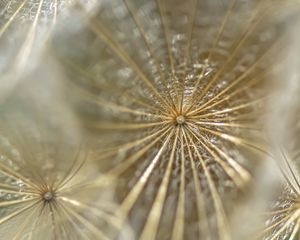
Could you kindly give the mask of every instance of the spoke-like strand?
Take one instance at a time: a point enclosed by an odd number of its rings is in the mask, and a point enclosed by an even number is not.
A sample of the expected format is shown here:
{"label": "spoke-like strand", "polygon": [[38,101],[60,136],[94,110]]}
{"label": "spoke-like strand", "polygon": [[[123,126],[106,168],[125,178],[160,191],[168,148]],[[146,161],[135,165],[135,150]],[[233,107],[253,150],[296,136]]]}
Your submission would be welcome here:
{"label": "spoke-like strand", "polygon": [[36,196],[40,195],[39,194],[35,192],[30,192],[19,190],[13,190],[5,189],[1,188],[1,185],[0,188],[0,192],[4,193],[8,193],[20,195]]}
{"label": "spoke-like strand", "polygon": [[85,150],[83,150],[83,156],[81,159],[82,146],[78,146],[78,151],[76,155],[72,165],[66,173],[65,177],[58,183],[56,189],[58,190],[56,191],[61,191],[76,175],[82,168],[84,165],[86,161],[88,152]]}
{"label": "spoke-like strand", "polygon": [[[226,25],[232,13],[233,8],[235,4],[236,0],[232,0],[232,4],[229,7],[225,15],[219,30],[216,38],[212,46],[209,51],[208,57],[207,58],[207,62],[210,62],[212,56],[212,52],[215,48],[219,41],[222,35]],[[195,102],[198,98],[194,98],[194,95],[199,86],[200,82],[207,67],[208,66],[206,66],[202,68],[200,73],[199,74],[194,88],[190,97],[190,99],[193,99],[192,103],[188,109],[187,111],[189,111],[191,109]]]}
{"label": "spoke-like strand", "polygon": [[296,239],[296,235],[299,233],[300,223],[300,219],[298,219],[297,222],[296,222],[292,232],[289,239],[287,240],[295,240]]}
{"label": "spoke-like strand", "polygon": [[163,116],[151,113],[145,111],[134,110],[134,109],[119,105],[115,103],[113,103],[99,96],[96,96],[89,92],[80,88],[74,84],[72,84],[71,87],[74,87],[78,91],[85,97],[87,101],[89,101],[98,105],[102,108],[109,108],[116,111],[129,113],[137,115],[153,117],[160,118]]}
{"label": "spoke-like strand", "polygon": [[158,190],[158,192],[154,200],[154,202],[150,211],[145,225],[139,240],[154,240],[156,236],[164,204],[167,193],[169,183],[171,175],[173,163],[175,158],[175,151],[177,146],[179,131],[179,127],[177,127],[176,133],[170,156],[166,170],[163,178]]}
{"label": "spoke-like strand", "polygon": [[32,197],[34,198],[29,198],[18,200],[5,200],[0,201],[0,207],[5,207],[13,205],[21,204],[23,203],[30,202],[37,199],[36,197]]}
{"label": "spoke-like strand", "polygon": [[60,191],[64,190],[64,192],[73,190],[75,188],[88,188],[99,187],[108,184],[108,183],[116,178],[125,171],[131,166],[135,163],[150,149],[162,139],[169,131],[170,127],[167,128],[167,129],[156,138],[149,144],[145,146],[136,152],[128,158],[117,165],[115,166],[106,173],[93,181],[93,182],[69,187],[66,189],[63,188],[58,191]]}
{"label": "spoke-like strand", "polygon": [[107,130],[111,130],[128,131],[146,129],[151,128],[165,124],[169,123],[169,121],[164,121],[145,123],[121,123],[105,122],[101,122],[97,121],[95,122],[90,122],[89,126],[96,129]]}
{"label": "spoke-like strand", "polygon": [[[6,216],[2,218],[0,218],[0,224],[4,224],[3,223],[8,221],[14,218],[27,210],[31,208],[39,202],[41,201],[39,200],[35,201],[33,200],[37,200],[35,199],[37,198],[33,199],[30,200],[35,202],[32,203],[30,204]],[[27,202],[29,202],[28,200]]]}
{"label": "spoke-like strand", "polygon": [[[247,38],[254,30],[257,26],[257,25],[262,19],[263,14],[261,14],[261,16],[257,18],[255,22],[249,25],[245,32],[242,36],[238,43],[230,53],[226,60],[221,67],[214,75],[210,80],[203,90],[202,90],[200,95],[196,98],[198,102],[205,94],[206,94],[211,87],[219,78],[226,68],[227,66],[234,58],[236,54],[242,45],[243,45]],[[258,13],[254,12],[249,22],[250,23],[252,22],[252,18],[253,19],[258,15],[256,14]]]}
{"label": "spoke-like strand", "polygon": [[206,118],[206,117],[218,115],[226,113],[235,112],[233,111],[244,109],[249,107],[253,107],[253,105],[258,104],[262,102],[267,100],[267,97],[261,97],[263,98],[256,99],[252,101],[245,103],[232,107],[227,108],[222,110],[216,111],[209,113],[205,114],[201,114],[197,115],[198,112],[196,111],[192,111],[187,114],[188,116],[191,115],[197,116],[202,118]]}
{"label": "spoke-like strand", "polygon": [[[138,98],[129,93],[125,91],[110,85],[104,83],[100,84],[97,80],[95,76],[92,76],[89,72],[84,70],[80,65],[72,63],[72,62],[61,59],[68,67],[70,67],[73,73],[77,73],[84,77],[85,79],[91,81],[94,85],[95,89],[102,91],[109,92],[120,97],[123,96],[140,105],[155,112],[160,112],[160,114],[163,114],[162,110],[158,107],[154,105],[155,102],[150,98],[146,99],[149,101],[150,100],[152,104],[150,104],[146,102],[140,98]],[[75,82],[71,81],[71,83],[74,87],[78,89],[78,88]]]}
{"label": "spoke-like strand", "polygon": [[[196,166],[196,162],[193,156],[191,148],[193,144],[190,139],[190,138],[187,137],[186,128],[185,126],[185,131],[183,131],[183,135],[188,149],[190,164],[191,164],[194,183],[195,188],[196,200],[197,209],[198,217],[199,239],[203,238],[202,234],[200,233],[204,234],[204,238],[207,237],[207,232],[209,227],[207,214],[205,209],[204,196],[202,192],[201,191],[201,186],[200,181],[198,175],[198,170]],[[200,232],[201,230],[205,233]]]}
{"label": "spoke-like strand", "polygon": [[[249,112],[247,113],[243,113],[233,116],[216,116],[212,118],[207,118],[201,119],[202,121],[219,122],[229,123],[236,122],[250,122],[256,119],[254,115],[253,117],[253,112],[249,113]],[[262,115],[264,114],[262,110],[258,111],[256,109],[256,113],[258,116],[258,114]],[[200,117],[198,116],[191,116],[188,118],[193,119],[200,119]]]}
{"label": "spoke-like strand", "polygon": [[[190,141],[193,143],[194,149],[203,169],[204,173],[206,177],[211,194],[213,199],[213,203],[216,211],[217,222],[218,226],[218,231],[220,239],[228,240],[230,239],[230,235],[227,223],[228,222],[226,216],[221,199],[220,198],[215,185],[212,179],[211,174],[208,169],[204,160],[190,135],[189,134]],[[192,133],[192,130],[188,128],[191,133]]]}
{"label": "spoke-like strand", "polygon": [[[208,143],[209,145],[209,141],[208,141],[203,137],[199,134],[198,134],[193,131],[191,131],[192,134],[198,141],[208,152],[219,165],[223,168],[226,173],[233,181],[236,185],[237,186],[240,188],[245,185],[244,179],[241,179],[239,174],[232,168],[222,159],[209,147]],[[201,140],[202,138],[202,142]]]}
{"label": "spoke-like strand", "polygon": [[[161,1],[163,0],[156,0],[158,7],[160,17],[162,28],[164,32],[164,35],[167,47],[168,54],[171,71],[172,81],[173,89],[176,93],[177,99],[175,99],[178,104],[179,96],[179,92],[178,87],[176,83],[175,67],[174,62],[171,45],[170,41],[171,41],[169,34],[165,17],[165,10],[163,5]],[[175,109],[174,109],[178,114],[179,110],[175,104]]]}
{"label": "spoke-like strand", "polygon": [[288,207],[286,208],[278,210],[272,211],[271,211],[267,213],[269,216],[276,215],[284,213],[290,212],[294,210],[294,207]]}
{"label": "spoke-like strand", "polygon": [[0,32],[0,38],[10,25],[16,17],[18,14],[22,9],[27,2],[29,0],[24,0],[19,6],[16,10],[11,16],[7,22],[2,26],[1,25]]}
{"label": "spoke-like strand", "polygon": [[260,129],[254,127],[254,126],[246,124],[238,123],[229,123],[221,122],[203,121],[192,121],[193,123],[197,125],[201,125],[206,126],[206,125],[210,126],[221,127],[228,127],[233,128],[246,129],[256,131],[260,131]]}
{"label": "spoke-like strand", "polygon": [[22,194],[32,195],[36,195],[39,193],[34,189],[33,189],[29,186],[30,187],[26,186],[18,187],[18,186],[6,184],[4,183],[0,183],[0,191],[3,192],[11,193]]}
{"label": "spoke-like strand", "polygon": [[[195,110],[191,111],[192,112],[197,113],[210,104],[215,100],[222,96],[237,85],[244,80],[246,76],[254,70],[265,56],[276,46],[279,41],[278,40],[270,46],[268,50],[257,59],[256,60],[250,67],[237,78],[234,81],[221,91],[212,98],[206,102],[199,108]],[[258,77],[259,79],[259,76]]]}
{"label": "spoke-like strand", "polygon": [[29,186],[34,189],[38,189],[37,185],[36,185],[28,179],[24,177],[20,174],[16,172],[11,169],[7,168],[4,164],[0,163],[0,172],[5,175],[16,180],[21,180]]}
{"label": "spoke-like strand", "polygon": [[36,207],[26,216],[26,220],[20,225],[18,225],[18,229],[14,236],[11,240],[18,240],[23,238],[21,236],[23,232],[26,227],[27,226],[32,223],[33,217],[39,209],[40,208]]}
{"label": "spoke-like strand", "polygon": [[162,139],[169,131],[167,130],[162,134],[160,135],[154,140],[149,144],[144,147],[138,151],[133,155],[131,157],[120,163],[115,167],[108,172],[108,175],[112,175],[112,176],[116,175],[117,176],[123,172],[127,169],[139,159],[150,149]]}
{"label": "spoke-like strand", "polygon": [[160,159],[166,148],[169,143],[170,139],[173,134],[173,130],[166,138],[166,139],[163,144],[142,175],[138,180],[137,182],[127,195],[125,199],[123,200],[121,205],[119,209],[117,211],[119,216],[120,214],[121,218],[121,219],[125,219],[126,216],[133,206],[137,199],[140,195],[142,191],[153,171]]}
{"label": "spoke-like strand", "polygon": [[65,207],[64,204],[59,201],[57,201],[57,209],[59,214],[60,212],[61,218],[59,219],[63,219],[65,220],[61,222],[61,224],[65,224],[68,223],[72,226],[74,226],[71,228],[70,226],[70,231],[72,228],[72,233],[75,229],[77,234],[81,236],[81,239],[93,240],[94,238],[92,239],[80,229],[80,225],[77,223],[75,221],[76,218],[73,217],[69,211],[68,208]]}
{"label": "spoke-like strand", "polygon": [[292,215],[293,215],[292,211],[291,213],[285,216],[279,220],[276,221],[276,222],[264,229],[264,232],[269,232],[269,231],[274,229],[281,224],[286,222],[290,217]]}
{"label": "spoke-like strand", "polygon": [[283,231],[287,229],[289,225],[293,223],[295,220],[299,219],[300,215],[300,209],[297,210],[291,215],[287,221],[284,221],[284,225],[280,227],[280,229],[274,234],[270,240],[274,240],[277,239],[277,238]]}
{"label": "spoke-like strand", "polygon": [[[206,140],[206,143],[217,152],[218,152],[219,155],[224,157],[229,165],[242,177],[243,181],[243,183],[246,183],[250,181],[251,177],[250,173],[245,169],[236,161],[225,152],[219,148],[219,147],[214,144],[213,145],[210,141]],[[203,139],[205,139],[204,137]]]}
{"label": "spoke-like strand", "polygon": [[283,174],[290,186],[295,192],[295,194],[297,194],[300,198],[300,184],[298,172],[296,172],[296,169],[291,161],[286,155],[282,149],[281,153],[283,161],[287,167],[288,169],[288,173],[281,168]]}
{"label": "spoke-like strand", "polygon": [[166,101],[143,72],[142,71],[138,65],[134,61],[121,47],[118,42],[115,41],[115,40],[103,25],[99,22],[91,22],[90,21],[89,26],[93,32],[109,46],[116,54],[136,72],[140,78],[146,85],[155,95],[160,102],[161,100],[161,105],[164,109],[164,107],[168,107],[169,105]]}
{"label": "spoke-like strand", "polygon": [[103,150],[99,151],[97,151],[97,155],[100,154],[104,154],[107,152],[112,152],[114,153],[119,151],[120,150],[124,150],[122,151],[128,150],[137,146],[139,146],[144,143],[152,139],[158,135],[159,135],[166,131],[169,127],[170,126],[167,126],[163,128],[162,129],[155,132],[140,139],[131,142],[125,143],[127,144],[118,145],[113,147],[107,148]]}
{"label": "spoke-like strand", "polygon": [[42,9],[42,5],[43,7],[44,0],[40,0],[35,17],[30,29],[29,30],[26,38],[23,45],[22,44],[22,48],[16,58],[16,60],[15,67],[24,66],[26,63],[29,55],[30,55],[33,45],[36,35],[38,20],[40,16]]}
{"label": "spoke-like strand", "polygon": [[[201,106],[197,112],[198,114],[204,111],[206,111],[216,106],[219,106],[225,102],[229,101],[230,100],[235,96],[243,92],[249,91],[250,88],[260,82],[263,79],[259,76],[255,76],[255,77],[248,81],[245,85],[240,87],[236,90],[223,96],[218,100],[214,97],[210,100],[208,101],[211,101],[209,105],[208,102],[207,102]],[[211,102],[215,100],[216,100],[216,102]]]}
{"label": "spoke-like strand", "polygon": [[254,149],[261,153],[266,154],[264,155],[270,156],[270,154],[264,147],[256,145],[253,143],[247,140],[234,136],[224,133],[201,127],[197,127],[202,130],[210,133],[222,138],[223,139],[235,144],[247,147],[251,149]]}
{"label": "spoke-like strand", "polygon": [[172,239],[175,240],[182,240],[183,238],[184,232],[184,228],[185,220],[184,222],[185,212],[185,167],[186,157],[184,151],[184,145],[183,134],[184,128],[181,128],[180,140],[181,156],[181,167],[180,180],[179,193],[177,206],[175,220],[172,233]]}
{"label": "spoke-like strand", "polygon": [[[27,172],[31,173],[30,174],[31,179],[41,183],[45,186],[46,184],[43,177],[40,173],[38,166],[35,164],[33,160],[34,160],[36,156],[33,151],[35,151],[30,147],[29,147],[27,142],[26,141],[27,136],[26,136],[20,131],[16,131],[16,129],[11,125],[7,125],[6,128],[8,129],[8,133],[11,138],[11,143],[13,144],[18,148],[21,155],[26,165],[27,166],[31,166],[26,168]],[[7,119],[7,123],[10,123],[9,119],[8,121]],[[40,187],[35,187],[38,188]]]}
{"label": "spoke-like strand", "polygon": [[189,25],[187,33],[187,38],[188,38],[185,50],[184,57],[184,67],[183,76],[184,76],[182,80],[181,99],[179,109],[179,111],[180,115],[183,111],[184,93],[185,95],[186,82],[187,82],[185,78],[187,71],[188,63],[190,55],[191,49],[191,45],[195,23],[197,10],[198,6],[198,1],[200,0],[193,0],[193,4],[191,5],[193,10],[192,11],[192,15],[188,25]]}
{"label": "spoke-like strand", "polygon": [[64,204],[65,209],[68,210],[69,213],[86,227],[90,232],[94,234],[95,238],[96,236],[99,237],[101,239],[105,240],[109,240],[109,238],[104,234],[102,230],[98,228],[91,222],[79,214],[71,207],[67,206],[67,204]]}
{"label": "spoke-like strand", "polygon": [[92,212],[93,212],[94,215],[96,215],[104,220],[108,223],[116,227],[116,228],[120,228],[120,219],[117,218],[112,215],[110,215],[104,211],[100,211],[102,210],[96,207],[90,206],[81,202],[77,200],[66,197],[61,197],[58,199],[60,199],[65,202],[68,202],[69,204],[74,206],[74,208],[78,208],[86,211],[88,210]]}
{"label": "spoke-like strand", "polygon": [[[139,30],[149,52],[152,59],[153,59],[154,63],[159,71],[160,77],[164,87],[165,91],[166,91],[168,96],[171,101],[171,103],[167,102],[170,104],[174,107],[176,107],[175,106],[173,98],[168,90],[167,85],[167,83],[164,74],[166,73],[163,73],[160,66],[160,62],[158,60],[155,56],[154,51],[151,45],[148,40],[148,36],[146,32],[144,30],[142,26],[136,13],[136,10],[133,3],[132,4],[131,0],[124,0],[125,3],[127,8],[131,15],[138,29]],[[173,114],[176,114],[176,112],[172,110]]]}

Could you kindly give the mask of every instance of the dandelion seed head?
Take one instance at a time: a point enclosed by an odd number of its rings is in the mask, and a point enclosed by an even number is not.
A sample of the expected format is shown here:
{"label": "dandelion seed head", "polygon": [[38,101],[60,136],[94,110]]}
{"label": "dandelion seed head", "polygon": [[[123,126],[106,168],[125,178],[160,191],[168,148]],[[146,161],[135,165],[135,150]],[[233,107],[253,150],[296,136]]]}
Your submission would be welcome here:
{"label": "dandelion seed head", "polygon": [[[85,156],[82,155],[82,150],[69,155],[68,161],[61,165],[61,159],[59,154],[48,151],[44,148],[40,153],[38,149],[42,149],[47,144],[47,149],[52,148],[54,143],[48,140],[41,143],[42,134],[36,136],[36,142],[30,137],[32,132],[25,127],[27,136],[26,150],[14,142],[14,147],[23,157],[23,162],[16,161],[14,155],[10,155],[11,164],[4,164],[8,162],[0,159],[0,231],[3,237],[9,239],[17,239],[23,234],[28,234],[28,228],[33,239],[40,239],[40,235],[46,234],[51,239],[82,239],[86,238],[95,239],[103,239],[116,234],[114,227],[118,227],[118,222],[113,212],[116,208],[116,204],[111,200],[109,196],[112,189],[106,191],[103,183],[105,179],[101,180],[94,170],[93,165],[89,166],[86,162]],[[64,148],[62,143],[59,147],[65,161],[67,153],[75,149],[67,145]],[[13,223],[19,226],[18,232],[12,229],[6,229],[8,225]],[[52,169],[42,167],[47,161],[51,161],[53,165]],[[30,151],[32,155],[24,157],[24,151]],[[1,154],[3,154],[5,148],[0,144]],[[12,166],[20,163],[21,167],[17,169]],[[78,155],[75,159],[70,156]],[[54,131],[50,129],[42,131]],[[42,148],[37,144],[43,144]],[[59,163],[54,159],[60,159]],[[13,142],[11,135],[9,139]],[[18,132],[25,131],[23,129]],[[109,181],[111,186],[112,181]],[[41,156],[43,160],[40,161]],[[85,173],[82,172],[84,168]]]}
{"label": "dandelion seed head", "polygon": [[272,18],[274,4],[267,1],[214,1],[137,1],[128,0],[124,1],[104,1],[92,18],[85,17],[86,28],[81,32],[68,34],[68,29],[63,30],[64,39],[58,35],[56,39],[57,53],[63,61],[69,79],[68,84],[71,98],[94,142],[95,162],[105,169],[105,173],[119,179],[116,197],[121,203],[121,215],[129,219],[140,239],[206,239],[229,239],[228,219],[241,191],[245,193],[253,174],[260,165],[261,155],[266,153],[261,121],[265,112],[263,108],[267,92],[264,84],[277,64],[266,64],[280,44],[279,38],[284,35],[281,27],[274,27],[268,38],[261,38],[261,34],[269,31],[268,20]]}
{"label": "dandelion seed head", "polygon": [[[114,190],[111,179],[109,188],[105,188],[104,180],[99,171],[89,159],[88,149],[80,133],[80,129],[74,116],[61,99],[61,88],[57,84],[60,78],[57,74],[50,62],[45,65],[23,81],[23,86],[15,90],[13,94],[8,97],[5,107],[1,106],[0,123],[1,136],[0,141],[0,231],[2,239],[20,239],[24,236],[34,239],[64,239],[68,240],[87,239],[113,239],[116,234],[115,228],[119,228],[118,221],[113,211],[119,206],[110,196]],[[47,69],[51,71],[51,74],[45,74]],[[40,69],[44,75],[37,73]],[[13,226],[18,226],[17,232]]]}
{"label": "dandelion seed head", "polygon": [[[264,239],[269,240],[289,239],[293,240],[299,239],[300,229],[300,195],[299,154],[300,140],[299,136],[300,130],[299,124],[300,120],[300,114],[299,95],[300,91],[299,78],[299,35],[296,30],[299,26],[299,18],[295,18],[295,23],[291,28],[289,33],[291,37],[287,39],[288,51],[285,52],[288,55],[287,60],[284,64],[285,71],[274,75],[273,81],[271,82],[272,86],[275,90],[275,97],[269,102],[269,106],[276,105],[276,109],[270,113],[268,120],[268,128],[271,141],[273,145],[274,158],[281,172],[282,181],[282,185],[273,197],[271,203],[273,203],[272,207],[268,208],[268,212]],[[283,77],[286,81],[281,81]]]}

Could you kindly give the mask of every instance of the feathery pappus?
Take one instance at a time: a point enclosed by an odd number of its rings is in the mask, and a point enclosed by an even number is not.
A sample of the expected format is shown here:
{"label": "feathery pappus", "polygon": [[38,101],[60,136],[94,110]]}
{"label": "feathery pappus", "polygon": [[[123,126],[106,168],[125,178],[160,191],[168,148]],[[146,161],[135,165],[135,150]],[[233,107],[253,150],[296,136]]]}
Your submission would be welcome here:
{"label": "feathery pappus", "polygon": [[[2,0],[0,3],[0,40],[3,53],[6,53],[4,48],[8,48],[7,56],[6,64],[11,63],[16,70],[19,66],[24,65],[31,56],[31,52],[47,38],[45,36],[49,35],[51,29],[55,24],[59,14],[65,7],[67,1],[63,0]],[[0,69],[4,70],[8,66],[3,65]]]}
{"label": "feathery pappus", "polygon": [[[274,203],[271,210],[268,214],[268,218],[266,222],[266,226],[264,232],[264,240],[278,240],[285,239],[294,240],[299,239],[300,219],[300,195],[299,188],[300,184],[298,170],[297,172],[295,166],[288,163],[290,168],[288,174],[290,175],[285,175],[286,181],[287,183],[285,187],[281,192],[277,199]],[[283,155],[284,161],[288,161],[287,156]]]}
{"label": "feathery pappus", "polygon": [[44,128],[39,132],[35,132],[33,137],[29,135],[30,130],[26,129],[14,128],[11,132],[3,129],[11,128],[10,124],[1,125],[1,131],[10,134],[1,136],[0,183],[0,239],[35,239],[68,239],[73,240],[78,239],[109,239],[119,227],[118,218],[113,214],[116,206],[111,199],[109,192],[97,187],[93,187],[93,180],[98,175],[86,161],[86,154],[81,146],[71,147],[66,144],[67,139],[63,142],[56,139],[40,139],[42,134],[50,135]]}
{"label": "feathery pappus", "polygon": [[29,73],[39,61],[39,57],[45,46],[56,24],[62,17],[61,15],[65,15],[70,4],[71,4],[71,0],[0,0],[0,48],[1,56],[0,61],[1,83],[0,89],[1,99],[4,99],[15,87],[22,76]]}
{"label": "feathery pappus", "polygon": [[111,1],[103,0],[94,14],[86,14],[78,4],[73,17],[79,16],[82,27],[77,31],[70,31],[72,26],[63,26],[54,39],[54,48],[70,80],[65,84],[86,128],[91,130],[95,160],[105,174],[99,178],[99,183],[106,175],[117,180],[116,198],[120,201],[120,207],[116,211],[122,221],[128,220],[135,232],[137,239],[231,239],[230,216],[236,203],[242,203],[239,198],[250,185],[252,177],[267,151],[262,129],[268,90],[267,79],[281,68],[276,60],[280,54],[288,17],[282,14],[290,1],[247,1],[191,0],[187,1],[165,0],[142,1],[124,0]]}
{"label": "feathery pappus", "polygon": [[[265,240],[278,240],[285,239],[294,240],[299,239],[300,235],[300,186],[299,163],[299,128],[299,119],[298,117],[292,120],[293,124],[293,133],[289,132],[288,134],[290,138],[283,144],[279,145],[279,152],[276,159],[281,170],[284,181],[281,188],[273,201],[272,207],[269,208],[268,216],[263,236]],[[287,120],[283,118],[284,124],[291,124],[291,118],[287,123]],[[297,115],[299,116],[299,111],[297,111]],[[280,144],[281,139],[277,142]]]}
{"label": "feathery pappus", "polygon": [[[120,226],[119,221],[114,212],[118,204],[113,200],[114,185],[111,179],[109,188],[99,187],[94,180],[98,178],[100,174],[94,164],[89,161],[89,152],[75,118],[64,103],[60,93],[59,83],[61,79],[49,61],[45,61],[41,68],[30,75],[27,79],[23,79],[0,107],[0,240],[18,240],[22,239],[33,240],[44,239],[55,240],[80,240],[84,239],[97,240],[114,239],[116,232],[120,233]],[[130,240],[131,229],[126,227],[122,231],[121,238]]]}
{"label": "feathery pappus", "polygon": [[276,104],[277,108],[274,110],[269,118],[270,138],[274,145],[274,158],[281,171],[284,180],[281,189],[275,196],[272,206],[269,210],[264,236],[264,240],[295,240],[300,238],[300,177],[299,173],[300,153],[300,109],[299,102],[300,98],[299,57],[299,36],[297,31],[300,22],[298,17],[297,24],[291,30],[291,37],[287,40],[289,45],[288,58],[284,65],[285,71],[281,74],[274,77],[273,82],[275,82],[276,96],[272,105]]}

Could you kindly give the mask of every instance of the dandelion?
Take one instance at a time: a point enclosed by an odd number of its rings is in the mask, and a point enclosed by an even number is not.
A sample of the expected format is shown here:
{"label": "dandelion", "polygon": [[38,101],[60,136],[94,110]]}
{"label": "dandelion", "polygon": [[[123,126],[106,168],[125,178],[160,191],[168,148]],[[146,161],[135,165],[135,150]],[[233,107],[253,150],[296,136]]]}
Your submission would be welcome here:
{"label": "dandelion", "polygon": [[299,18],[296,18],[296,24],[290,29],[290,36],[287,40],[288,50],[288,56],[284,66],[285,71],[278,75],[274,75],[272,82],[276,93],[273,104],[275,103],[277,108],[272,111],[269,117],[269,136],[274,146],[273,155],[281,171],[284,180],[280,190],[273,198],[273,204],[269,211],[264,234],[264,239],[271,240],[288,239],[290,240],[299,239],[300,217],[300,186],[299,163],[299,152],[300,140],[299,135],[300,131],[299,124],[299,116],[300,111],[299,104],[299,92],[300,88],[299,81],[299,36],[296,30],[299,25]]}
{"label": "dandelion", "polygon": [[[117,232],[120,232],[120,224],[114,213],[117,206],[113,198],[114,186],[113,181],[110,181],[110,188],[94,186],[94,180],[100,176],[99,172],[90,161],[90,154],[75,118],[70,110],[63,101],[60,86],[61,78],[57,72],[54,63],[44,58],[44,63],[27,78],[23,78],[19,85],[0,107],[0,227],[1,239],[88,239],[113,239]],[[121,233],[121,239],[132,239],[130,229],[126,227]]]}
{"label": "dandelion", "polygon": [[259,160],[266,150],[262,129],[262,118],[268,90],[265,84],[271,73],[280,70],[274,59],[281,46],[285,26],[278,11],[284,4],[272,1],[141,1],[122,0],[118,1],[102,1],[97,12],[90,17],[83,12],[79,4],[76,8],[85,26],[77,32],[63,28],[64,34],[58,32],[55,42],[55,47],[70,79],[67,86],[86,127],[90,129],[95,140],[95,158],[108,176],[113,176],[119,181],[116,193],[121,205],[116,211],[121,220],[128,218],[139,239],[230,239],[229,218],[233,205],[238,199],[239,194],[247,189],[251,176],[259,165]]}
{"label": "dandelion", "polygon": [[[119,222],[114,213],[116,205],[111,198],[113,190],[111,181],[109,191],[102,188],[92,186],[93,181],[99,174],[88,161],[87,149],[81,144],[74,144],[74,139],[69,139],[63,134],[57,135],[64,131],[54,124],[36,121],[31,123],[31,119],[13,120],[15,116],[23,117],[19,114],[2,117],[1,127],[0,148],[0,224],[1,239],[107,239],[111,239],[120,227]],[[123,239],[128,238],[123,231]]]}
{"label": "dandelion", "polygon": [[269,214],[269,218],[268,218],[265,231],[265,235],[264,239],[272,240],[287,239],[293,240],[299,238],[300,219],[300,207],[299,203],[300,198],[299,185],[299,175],[297,171],[295,166],[287,156],[284,153],[282,157],[285,162],[289,170],[288,172],[284,172],[284,174],[287,184],[281,194],[278,198],[273,205],[272,210]]}

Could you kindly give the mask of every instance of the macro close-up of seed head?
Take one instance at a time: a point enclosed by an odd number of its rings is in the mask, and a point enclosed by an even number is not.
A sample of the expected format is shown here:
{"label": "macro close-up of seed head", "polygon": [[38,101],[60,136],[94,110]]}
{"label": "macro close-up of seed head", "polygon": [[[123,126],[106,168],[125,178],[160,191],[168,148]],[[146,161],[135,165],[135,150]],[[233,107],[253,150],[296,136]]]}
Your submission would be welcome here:
{"label": "macro close-up of seed head", "polygon": [[272,72],[280,70],[279,56],[286,24],[277,9],[287,7],[280,1],[227,1],[128,1],[102,1],[98,11],[91,16],[84,16],[84,11],[77,9],[84,26],[79,32],[69,32],[63,27],[64,37],[60,34],[55,43],[58,50],[58,57],[64,65],[70,80],[66,84],[71,94],[70,98],[79,112],[85,127],[92,132],[95,161],[102,165],[104,174],[119,179],[116,195],[120,202],[120,214],[131,223],[139,239],[231,239],[230,219],[233,205],[251,184],[251,178],[265,157],[267,149],[263,131],[264,107],[269,95],[266,83]]}
{"label": "macro close-up of seed head", "polygon": [[[186,240],[230,240],[251,239],[274,240],[297,239],[300,224],[297,138],[297,88],[290,79],[300,79],[297,73],[296,35],[300,6],[298,0],[129,0],[0,0],[0,86],[0,239],[56,239]],[[292,132],[289,126],[296,126]]]}

